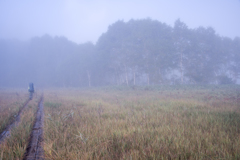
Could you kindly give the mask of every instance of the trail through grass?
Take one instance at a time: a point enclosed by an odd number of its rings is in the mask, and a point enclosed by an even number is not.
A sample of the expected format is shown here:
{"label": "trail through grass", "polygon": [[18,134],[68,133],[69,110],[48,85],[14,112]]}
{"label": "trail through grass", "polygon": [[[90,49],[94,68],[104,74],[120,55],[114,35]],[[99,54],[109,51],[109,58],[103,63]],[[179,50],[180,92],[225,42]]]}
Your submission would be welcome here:
{"label": "trail through grass", "polygon": [[28,98],[27,94],[21,91],[0,91],[0,133],[10,124],[11,124],[17,115],[18,111],[20,110],[24,103]]}
{"label": "trail through grass", "polygon": [[37,103],[38,101],[36,97],[34,99],[29,102],[27,106],[23,111],[19,125],[15,128],[12,129],[11,134],[0,146],[0,159],[14,159],[12,160],[22,159],[24,155],[30,136],[34,119],[34,114],[36,111],[37,107]]}

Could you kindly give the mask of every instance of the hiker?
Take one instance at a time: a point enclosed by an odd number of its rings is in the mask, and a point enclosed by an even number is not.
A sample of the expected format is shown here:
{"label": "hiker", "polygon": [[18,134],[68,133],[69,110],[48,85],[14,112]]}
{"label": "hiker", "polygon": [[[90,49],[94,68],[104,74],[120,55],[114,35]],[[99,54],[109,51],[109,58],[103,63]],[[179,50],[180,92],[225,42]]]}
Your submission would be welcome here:
{"label": "hiker", "polygon": [[34,91],[34,87],[33,83],[29,83],[28,92],[29,90],[29,99],[32,100],[33,95]]}

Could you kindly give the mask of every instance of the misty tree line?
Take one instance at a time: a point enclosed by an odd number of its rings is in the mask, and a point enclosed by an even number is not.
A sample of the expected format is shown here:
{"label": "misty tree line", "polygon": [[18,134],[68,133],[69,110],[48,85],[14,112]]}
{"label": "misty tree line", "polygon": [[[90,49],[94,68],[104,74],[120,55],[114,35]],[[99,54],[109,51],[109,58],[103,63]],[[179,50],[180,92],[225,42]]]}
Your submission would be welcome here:
{"label": "misty tree line", "polygon": [[149,19],[131,20],[127,22],[118,21],[108,27],[108,31],[100,36],[95,45],[90,42],[82,44],[77,44],[70,41],[63,37],[51,37],[47,35],[40,37],[36,37],[27,42],[23,42],[15,40],[0,40],[0,87],[22,87],[31,82],[41,87],[79,87],[90,86],[113,85],[148,85],[171,84],[227,84],[236,83],[239,77],[240,69],[240,37],[232,39],[227,37],[222,37],[216,34],[214,29],[210,27],[208,28],[200,27],[193,29],[189,29],[186,24],[177,19],[173,27],[161,22]]}

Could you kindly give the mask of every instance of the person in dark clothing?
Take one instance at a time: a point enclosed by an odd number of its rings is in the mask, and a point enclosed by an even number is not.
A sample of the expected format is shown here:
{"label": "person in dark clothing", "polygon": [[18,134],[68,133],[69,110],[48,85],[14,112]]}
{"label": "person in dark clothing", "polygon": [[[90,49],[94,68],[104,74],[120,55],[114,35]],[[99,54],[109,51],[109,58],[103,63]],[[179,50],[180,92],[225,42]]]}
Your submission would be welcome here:
{"label": "person in dark clothing", "polygon": [[29,83],[28,92],[29,90],[29,99],[32,100],[33,95],[34,91],[34,87],[33,83]]}

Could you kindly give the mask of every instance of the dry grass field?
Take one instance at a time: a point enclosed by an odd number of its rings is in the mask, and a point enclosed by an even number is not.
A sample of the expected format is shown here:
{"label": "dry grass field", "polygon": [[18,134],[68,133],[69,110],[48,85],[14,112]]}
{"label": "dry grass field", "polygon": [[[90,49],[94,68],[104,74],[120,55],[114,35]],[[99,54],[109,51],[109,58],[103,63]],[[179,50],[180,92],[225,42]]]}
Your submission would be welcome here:
{"label": "dry grass field", "polygon": [[183,86],[181,87],[135,87],[129,88],[117,87],[80,90],[75,89],[61,90],[44,90],[45,103],[44,146],[46,159],[132,159],[240,159],[240,91],[238,86],[230,86],[220,87],[216,86],[192,87]]}
{"label": "dry grass field", "polygon": [[[45,159],[61,160],[66,159],[157,159],[240,159],[240,86],[196,86],[192,87],[188,86],[153,86],[151,87],[109,87],[85,89],[51,89],[44,91],[44,143]],[[36,93],[34,97],[28,104],[24,110],[19,125],[11,131],[11,136],[6,139],[0,146],[0,159],[23,159],[27,147],[30,140],[30,136],[33,126],[40,97]],[[0,90],[0,120],[1,132],[14,120],[15,116],[24,103],[28,99],[28,95],[26,91],[12,91]]]}
{"label": "dry grass field", "polygon": [[10,124],[14,119],[19,110],[27,99],[27,95],[23,92],[18,90],[17,91],[13,91],[3,90],[4,91],[0,91],[0,134],[6,127],[6,126]]}
{"label": "dry grass field", "polygon": [[[0,146],[0,159],[5,160],[11,160],[22,159],[24,155],[25,151],[27,147],[34,120],[34,113],[36,112],[37,106],[37,101],[38,103],[37,97],[34,97],[34,99],[28,103],[27,107],[24,109],[21,118],[21,120],[18,126],[14,128],[11,132],[11,134]],[[1,109],[1,114],[0,112],[1,117],[0,121],[2,128],[1,132],[6,128],[7,124],[11,124],[16,116],[18,112],[23,106],[24,102],[28,99],[28,93],[21,90],[17,90],[19,91],[1,91],[0,94],[0,100],[1,98],[0,104],[2,108]]]}

